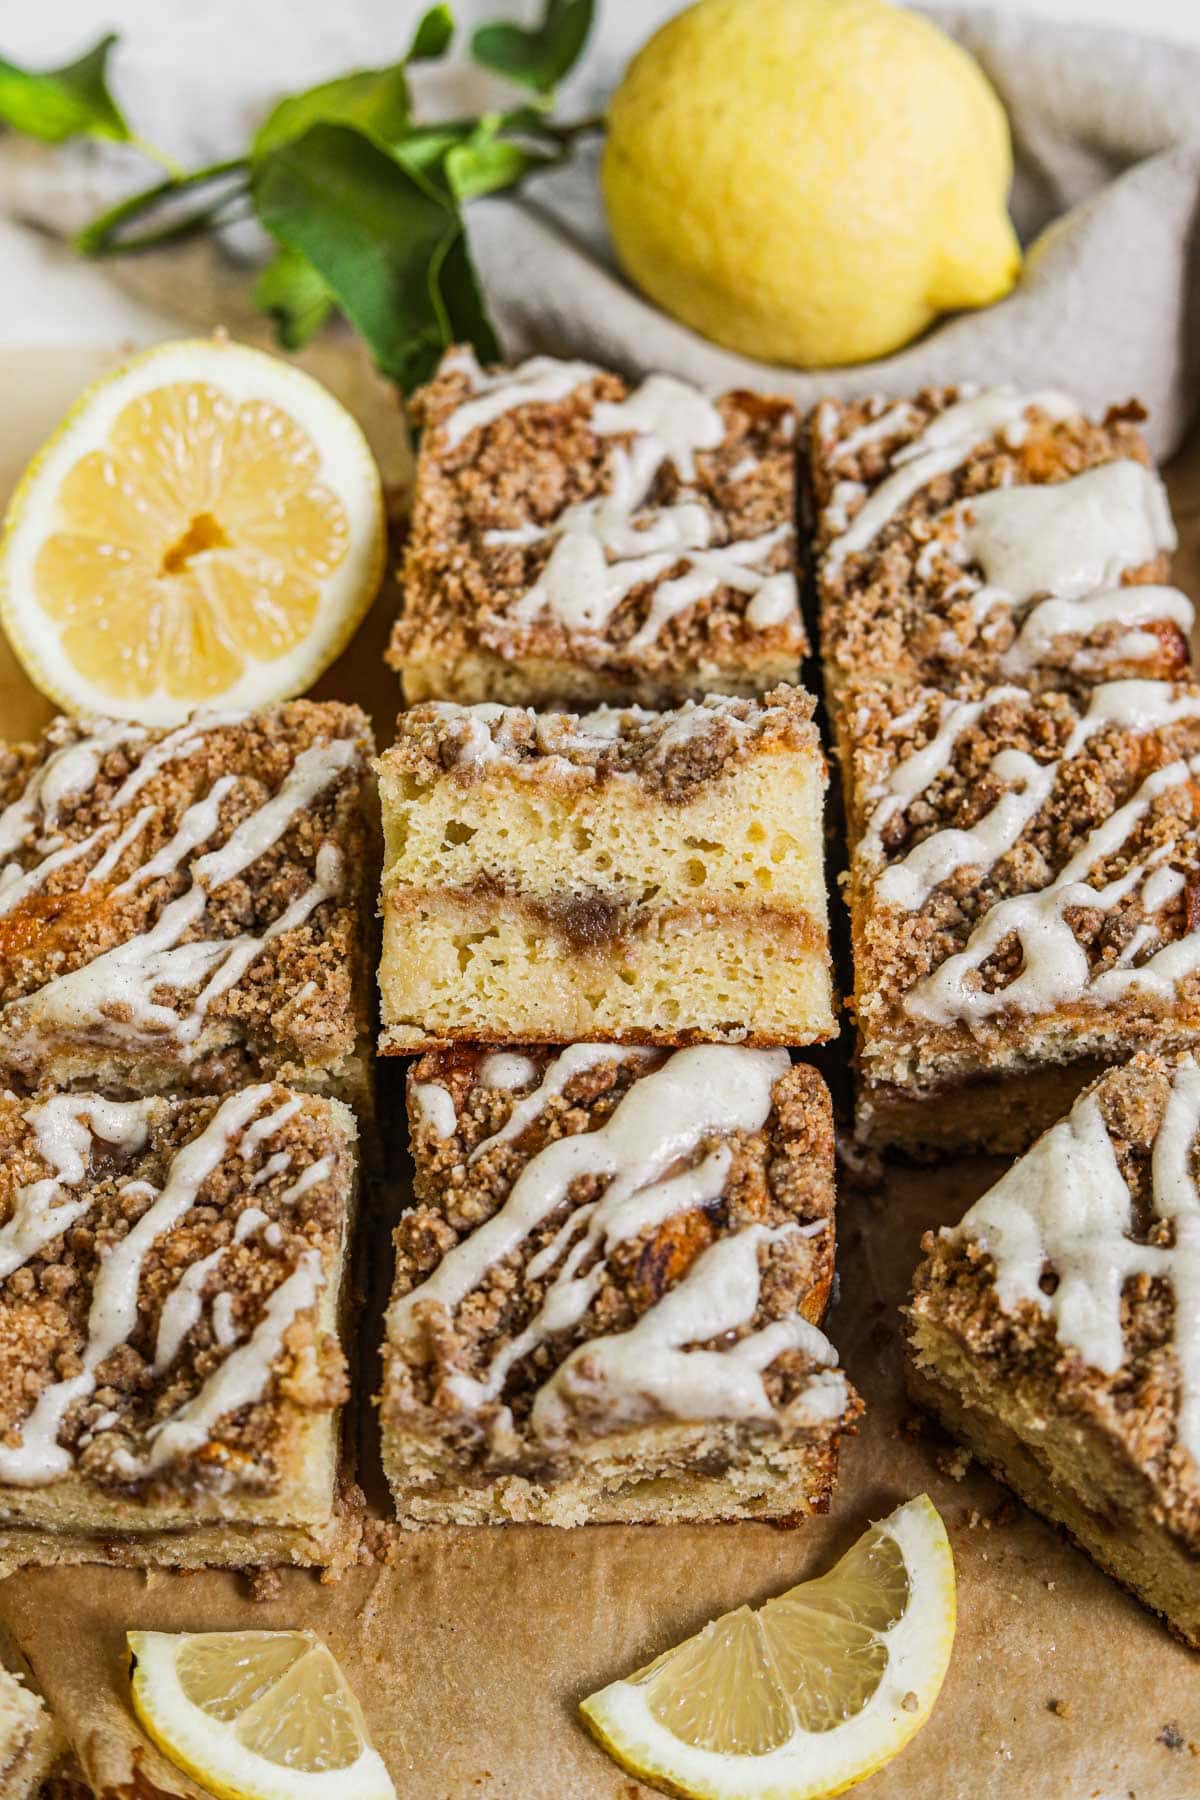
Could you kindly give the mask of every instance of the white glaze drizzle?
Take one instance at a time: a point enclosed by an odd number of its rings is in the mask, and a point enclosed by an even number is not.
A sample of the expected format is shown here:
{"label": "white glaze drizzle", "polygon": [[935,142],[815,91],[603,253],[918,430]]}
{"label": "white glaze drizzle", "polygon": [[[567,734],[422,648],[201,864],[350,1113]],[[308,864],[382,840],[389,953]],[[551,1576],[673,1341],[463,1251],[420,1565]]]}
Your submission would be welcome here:
{"label": "white glaze drizzle", "polygon": [[261,1399],[282,1351],[286,1332],[298,1316],[315,1305],[324,1277],[320,1252],[313,1250],[304,1252],[295,1270],[273,1292],[250,1338],[227,1356],[194,1397],[169,1418],[151,1429],[152,1446],[144,1468],[151,1473],[207,1444],[219,1420]]}
{"label": "white glaze drizzle", "polygon": [[[603,1279],[605,1260],[616,1246],[717,1198],[724,1190],[732,1152],[719,1142],[699,1161],[678,1169],[709,1138],[762,1129],[771,1111],[773,1085],[790,1065],[787,1052],[706,1046],[675,1052],[659,1067],[636,1081],[598,1128],[553,1140],[525,1164],[501,1209],[452,1249],[427,1280],[392,1304],[388,1328],[394,1339],[420,1336],[415,1310],[431,1300],[452,1309],[560,1207],[578,1176],[594,1174],[605,1184],[596,1199],[577,1205],[528,1265],[530,1279],[550,1277],[538,1314],[493,1359],[479,1377],[451,1373],[447,1384],[464,1406],[475,1408],[499,1397],[511,1368],[547,1338],[579,1324]],[[783,1320],[726,1351],[704,1353],[696,1364],[681,1348],[748,1324],[758,1303],[758,1242],[825,1229],[820,1220],[810,1227],[753,1228],[705,1253],[682,1283],[652,1309],[656,1322],[640,1321],[636,1343],[610,1350],[610,1339],[597,1340],[609,1389],[604,1405],[623,1424],[630,1397],[619,1395],[621,1371],[638,1364],[654,1406],[677,1417],[770,1417],[760,1372],[788,1345],[823,1346],[819,1361],[835,1360],[824,1339],[800,1320]],[[552,1092],[561,1092],[570,1073],[614,1054],[614,1046],[576,1045],[551,1064],[538,1091],[517,1103],[513,1116],[479,1151],[517,1134],[509,1128],[519,1111],[522,1131]],[[534,1404],[533,1428],[548,1437],[557,1433],[584,1352],[575,1353]],[[734,1360],[715,1382],[705,1378],[708,1358]],[[714,1413],[698,1410],[700,1390],[711,1394]]]}
{"label": "white glaze drizzle", "polygon": [[797,1314],[775,1321],[720,1350],[690,1347],[742,1328],[753,1319],[760,1293],[759,1249],[793,1234],[797,1228],[754,1226],[707,1247],[680,1281],[628,1331],[594,1339],[574,1350],[537,1393],[529,1421],[534,1435],[550,1446],[569,1440],[580,1426],[614,1432],[665,1419],[690,1421],[724,1419],[770,1422],[775,1414],[762,1378],[766,1369],[787,1349],[800,1349],[820,1365],[788,1412],[792,1425],[825,1423],[842,1415],[848,1402],[845,1379],[836,1368],[836,1353],[824,1334]]}
{"label": "white glaze drizzle", "polygon": [[922,432],[892,454],[890,472],[868,495],[855,517],[830,543],[824,556],[827,569],[834,573],[848,555],[867,549],[890,521],[922,489],[938,477],[961,467],[981,445],[1003,431],[1010,445],[1017,446],[1028,429],[1027,410],[1035,406],[1054,421],[1078,417],[1078,407],[1064,395],[1047,390],[1023,394],[1009,388],[997,388],[955,403],[934,417]]}
{"label": "white glaze drizzle", "polygon": [[456,730],[452,756],[456,766],[480,770],[501,761],[518,765],[534,751],[546,757],[558,757],[567,765],[574,754],[586,761],[600,756],[624,736],[641,741],[653,738],[656,759],[675,746],[721,728],[742,734],[758,728],[778,711],[731,696],[710,694],[700,701],[686,700],[681,707],[663,713],[636,706],[602,707],[578,716],[554,712],[535,714],[532,710],[482,702],[470,705],[442,701],[426,703],[426,709],[440,716]]}
{"label": "white glaze drizzle", "polygon": [[32,836],[42,837],[56,833],[59,809],[65,800],[87,790],[94,783],[102,761],[113,749],[144,740],[146,731],[127,722],[99,721],[84,738],[73,739],[53,751],[33,771],[21,794],[0,812],[0,856],[7,856]]}
{"label": "white glaze drizzle", "polygon": [[472,353],[465,351],[446,359],[442,365],[464,370],[469,376],[474,397],[458,406],[443,422],[440,428],[447,447],[454,450],[475,430],[494,422],[508,412],[526,405],[556,403],[600,373],[594,366],[582,361],[562,361],[543,356],[530,358],[513,369],[485,374]]}
{"label": "white glaze drizzle", "polygon": [[[1173,588],[1119,585],[1122,575],[1175,548],[1177,540],[1164,487],[1157,476],[1134,459],[1105,463],[1061,482],[999,488],[973,497],[954,510],[958,528],[952,554],[982,570],[984,584],[972,594],[972,612],[981,619],[996,605],[1027,613],[1018,636],[1001,661],[1002,672],[1023,675],[1036,665],[1059,636],[1088,634],[1104,624],[1134,625],[1166,618],[1189,630],[1195,612],[1186,596]],[[1149,633],[1141,643],[1123,646],[1142,659],[1162,650],[1158,639]]]}
{"label": "white glaze drizzle", "polygon": [[277,1134],[282,1127],[301,1110],[302,1102],[298,1095],[292,1095],[275,1109],[250,1123],[243,1134],[240,1146],[242,1160],[248,1162],[256,1155],[260,1145]]}
{"label": "white glaze drizzle", "polygon": [[220,1263],[224,1254],[224,1246],[220,1246],[206,1256],[187,1266],[177,1283],[165,1299],[160,1315],[156,1336],[153,1370],[156,1375],[162,1375],[174,1361],[183,1343],[200,1319],[203,1309],[203,1290],[209,1275]]}
{"label": "white glaze drizzle", "polygon": [[600,1043],[583,1043],[569,1046],[548,1064],[536,1089],[516,1102],[503,1128],[476,1145],[468,1161],[473,1164],[497,1146],[520,1136],[536,1118],[541,1116],[550,1100],[559,1096],[570,1081],[578,1075],[603,1064],[645,1060],[654,1056],[655,1052],[641,1047],[612,1045]]}
{"label": "white glaze drizzle", "polygon": [[478,1080],[483,1087],[510,1090],[527,1086],[539,1078],[538,1064],[530,1057],[520,1053],[500,1051],[489,1053],[479,1065]]}
{"label": "white glaze drizzle", "polygon": [[329,1178],[333,1170],[333,1159],[326,1154],[308,1165],[297,1178],[280,1196],[280,1203],[291,1205],[313,1188]]}
{"label": "white glaze drizzle", "polygon": [[1175,549],[1177,541],[1165,490],[1158,476],[1133,459],[1121,459],[1094,467],[1061,482],[1007,486],[976,495],[960,504],[956,551],[962,560],[979,565],[988,586],[1000,591],[1013,605],[1024,605],[1041,593],[1074,600],[1117,583],[1125,571],[1151,561],[1161,552]]}
{"label": "white glaze drizzle", "polygon": [[[1046,1133],[947,1235],[955,1241],[974,1241],[994,1259],[996,1296],[1006,1311],[1030,1302],[1051,1320],[1060,1341],[1107,1377],[1120,1372],[1126,1358],[1121,1319],[1122,1292],[1131,1277],[1141,1274],[1167,1281],[1173,1292],[1173,1345],[1180,1372],[1177,1438],[1192,1458],[1200,1461],[1200,1204],[1195,1175],[1195,1143],[1200,1124],[1200,1069],[1190,1055],[1172,1071],[1170,1098],[1152,1150],[1152,1204],[1156,1217],[1173,1223],[1175,1242],[1170,1246],[1139,1243],[1132,1238],[1132,1200],[1095,1094],[1081,1097],[1068,1117]],[[1052,1294],[1040,1286],[1047,1267],[1058,1279]]]}
{"label": "white glaze drizzle", "polygon": [[442,1141],[453,1137],[457,1128],[457,1120],[453,1098],[448,1089],[438,1082],[412,1082],[410,1091],[415,1120],[418,1125],[429,1129]]}
{"label": "white glaze drizzle", "polygon": [[264,1185],[277,1174],[284,1173],[290,1168],[292,1158],[289,1152],[280,1151],[272,1154],[263,1165],[250,1179],[249,1188],[253,1191]]}
{"label": "white glaze drizzle", "polygon": [[[1200,934],[1190,934],[1164,946],[1138,967],[1117,965],[1095,976],[1090,973],[1086,953],[1064,916],[1072,908],[1110,909],[1148,879],[1151,863],[1135,863],[1121,876],[1099,889],[1088,884],[1090,869],[1116,853],[1159,796],[1200,773],[1200,755],[1155,769],[1123,806],[1096,827],[1049,884],[1035,891],[1008,896],[994,903],[976,924],[964,947],[915,984],[903,1001],[908,1013],[938,1024],[976,1023],[1003,1011],[1037,1012],[1084,998],[1095,1005],[1138,990],[1168,998],[1180,981],[1200,966]],[[990,992],[972,982],[978,970],[1011,933],[1018,939],[1022,954],[1021,971],[1006,985]]]}
{"label": "white glaze drizzle", "polygon": [[91,1202],[86,1196],[67,1199],[66,1190],[77,1188],[88,1172],[92,1145],[98,1137],[128,1155],[145,1146],[154,1105],[153,1101],[115,1102],[92,1095],[56,1094],[30,1108],[22,1115],[33,1131],[36,1153],[50,1166],[51,1174],[15,1188],[12,1216],[0,1227],[0,1279],[6,1278],[87,1212]]}
{"label": "white glaze drizzle", "polygon": [[[991,760],[990,771],[1005,787],[995,805],[969,829],[947,827],[928,836],[881,872],[875,888],[880,900],[908,911],[920,910],[934,889],[962,867],[989,870],[1014,845],[1050,797],[1063,764],[1080,754],[1097,731],[1114,722],[1126,729],[1151,732],[1186,717],[1200,717],[1200,697],[1174,696],[1170,684],[1132,680],[1098,685],[1058,758],[1040,764],[1027,752],[1004,747]],[[990,690],[979,702],[943,701],[939,729],[929,744],[897,764],[881,792],[861,847],[868,859],[882,852],[882,834],[891,818],[929,790],[940,774],[950,769],[957,741],[987,710],[1001,701],[1030,704],[1030,697],[1021,689],[1007,687]]]}
{"label": "white glaze drizzle", "polygon": [[215,1342],[221,1348],[230,1348],[237,1340],[238,1335],[233,1312],[233,1298],[229,1291],[222,1289],[213,1298],[211,1309],[212,1330]]}
{"label": "white glaze drizzle", "polygon": [[[485,544],[526,546],[553,539],[551,554],[536,582],[508,611],[512,622],[527,626],[546,611],[571,633],[602,634],[616,608],[637,586],[656,583],[649,614],[627,647],[635,654],[654,644],[667,622],[723,586],[748,595],[747,622],[758,631],[784,623],[798,614],[797,586],[791,572],[767,572],[760,566],[775,547],[791,538],[790,522],[736,544],[713,545],[710,509],[687,489],[674,504],[651,508],[648,499],[662,467],[671,461],[685,484],[696,480],[696,453],[718,449],[726,433],[720,410],[701,391],[672,377],[652,374],[622,402],[597,401],[588,422],[597,436],[630,436],[632,442],[612,448],[608,491],[568,507],[546,527],[533,524],[485,533]],[[565,393],[596,372],[585,365],[557,365],[535,358],[536,369],[529,363],[507,376],[474,378],[479,397],[460,406],[443,427],[453,447],[474,426],[533,399],[562,398],[551,390],[555,368],[586,371],[566,381]],[[682,560],[685,569],[669,582],[661,578]]]}
{"label": "white glaze drizzle", "polygon": [[[223,844],[191,862],[192,887],[166,905],[151,929],[121,942],[82,966],[46,983],[23,1004],[28,1014],[27,1052],[14,1045],[18,1059],[35,1057],[39,1034],[78,1031],[120,1043],[154,1041],[166,1034],[175,1045],[185,1048],[199,1038],[211,1003],[241,979],[269,941],[302,924],[319,904],[342,891],[341,855],[330,840],[319,846],[314,881],[259,935],[246,933],[226,939],[187,938],[202,923],[212,892],[241,873],[275,844],[299,813],[359,758],[357,747],[351,740],[337,739],[302,751],[279,790],[238,825]],[[217,808],[230,778],[221,778],[207,797],[189,808],[171,842],[126,882],[167,873],[215,829]],[[200,991],[183,1014],[152,998],[158,988],[179,991],[198,986]]]}
{"label": "white glaze drizzle", "polygon": [[[1001,658],[1000,667],[1005,674],[1024,675],[1037,666],[1049,653],[1057,639],[1077,635],[1085,639],[1108,624],[1131,628],[1169,620],[1185,633],[1190,633],[1194,620],[1194,605],[1179,589],[1159,585],[1143,584],[1100,590],[1073,601],[1053,596],[1030,608],[1013,643]],[[1113,660],[1145,661],[1163,654],[1163,643],[1154,632],[1131,630],[1105,650],[1092,652],[1082,645],[1070,661],[1073,672],[1088,673]]]}
{"label": "white glaze drizzle", "polygon": [[[69,1408],[95,1390],[95,1370],[134,1330],[142,1265],[151,1244],[180,1224],[239,1134],[255,1148],[293,1114],[286,1103],[255,1121],[253,1115],[272,1092],[268,1084],[246,1089],[223,1102],[203,1131],[175,1156],[161,1191],[140,1180],[124,1183],[121,1193],[148,1197],[152,1205],[101,1261],[95,1280],[80,1374],[47,1386],[20,1430],[20,1444],[0,1449],[0,1478],[21,1485],[39,1485],[69,1472],[72,1457],[56,1440]],[[15,1216],[0,1232],[0,1276],[7,1275],[88,1209],[88,1201],[61,1203],[61,1190],[85,1179],[92,1140],[99,1138],[131,1154],[145,1147],[155,1101],[113,1102],[91,1095],[55,1095],[26,1112],[38,1152],[53,1168],[55,1175],[17,1190]],[[153,1451],[142,1465],[125,1454],[122,1472],[131,1479],[200,1444],[218,1418],[261,1396],[289,1322],[314,1297],[321,1278],[320,1253],[311,1250],[268,1302],[263,1318],[248,1342],[228,1358],[180,1413],[152,1429]],[[204,1288],[229,1246],[221,1246],[188,1266],[162,1305],[156,1335],[152,1369],[159,1376],[169,1368],[202,1314]],[[282,1234],[261,1208],[247,1205],[236,1217],[232,1242],[238,1246],[260,1232],[275,1247]],[[212,1326],[217,1345],[229,1349],[237,1340],[231,1295],[221,1290],[212,1299]],[[330,1174],[332,1159],[322,1156],[279,1198],[288,1204]],[[235,1371],[225,1378],[222,1371],[237,1358]]]}
{"label": "white glaze drizzle", "polygon": [[[157,1329],[153,1365],[154,1374],[161,1375],[173,1363],[184,1341],[197,1324],[203,1311],[203,1290],[210,1274],[222,1262],[226,1247],[220,1246],[211,1253],[188,1266],[164,1302]],[[256,1206],[249,1206],[238,1215],[233,1236],[233,1244],[240,1244],[259,1232],[268,1221],[268,1215]],[[216,1302],[214,1298],[213,1317],[218,1344],[224,1341],[216,1327]],[[276,1159],[272,1158],[261,1173],[265,1174]]]}
{"label": "white glaze drizzle", "polygon": [[834,457],[839,464],[857,455],[860,450],[893,434],[907,430],[915,420],[916,412],[911,402],[901,401],[889,407],[877,401],[871,404],[880,408],[860,426],[832,445]]}
{"label": "white glaze drizzle", "polygon": [[[95,782],[102,762],[111,751],[145,744],[146,730],[121,721],[97,721],[83,728],[87,734],[54,750],[33,772],[21,795],[0,814],[0,857],[32,844],[42,853],[42,860],[25,870],[17,861],[0,864],[0,913],[7,912],[41,886],[58,869],[85,856],[112,834],[114,828],[106,824],[75,843],[63,838],[58,830],[58,815],[64,801],[87,791]],[[243,713],[204,713],[146,747],[106,805],[113,813],[121,812],[161,768],[188,755],[211,731],[243,720]],[[106,880],[154,816],[153,807],[142,807],[110,843],[80,884],[82,888]],[[168,872],[176,863],[166,861],[161,869],[147,865],[119,887],[118,893],[155,873]],[[153,862],[166,857],[172,846],[167,846]],[[216,783],[222,792],[234,782]]]}
{"label": "white glaze drizzle", "polygon": [[16,1485],[41,1485],[70,1472],[72,1455],[56,1441],[70,1407],[94,1393],[97,1369],[131,1334],[138,1319],[138,1289],[143,1262],[152,1244],[179,1224],[196,1202],[199,1191],[225,1155],[231,1139],[244,1128],[272,1092],[269,1084],[246,1088],[224,1100],[200,1134],[181,1149],[171,1165],[166,1182],[150,1206],[100,1262],[95,1279],[79,1374],[48,1384],[20,1428],[18,1445],[0,1445],[0,1479]]}

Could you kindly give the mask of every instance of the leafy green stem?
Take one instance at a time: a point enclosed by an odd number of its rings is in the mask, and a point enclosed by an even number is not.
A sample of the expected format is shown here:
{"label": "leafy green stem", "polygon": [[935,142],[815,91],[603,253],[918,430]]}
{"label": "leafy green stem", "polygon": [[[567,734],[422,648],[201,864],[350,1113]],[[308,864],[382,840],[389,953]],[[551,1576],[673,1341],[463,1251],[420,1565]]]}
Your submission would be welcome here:
{"label": "leafy green stem", "polygon": [[184,217],[149,231],[130,233],[127,228],[136,220],[172,203],[184,194],[220,181],[243,177],[233,192],[244,192],[249,173],[249,160],[243,157],[224,160],[184,174],[170,177],[119,202],[85,227],[75,238],[76,247],[84,254],[97,257],[129,254],[176,241],[210,227],[231,196],[227,191],[218,200]]}
{"label": "leafy green stem", "polygon": [[128,141],[131,147],[136,150],[145,158],[161,167],[168,178],[174,181],[186,180],[186,173],[182,166],[168,153],[162,150],[138,133],[131,133]]}

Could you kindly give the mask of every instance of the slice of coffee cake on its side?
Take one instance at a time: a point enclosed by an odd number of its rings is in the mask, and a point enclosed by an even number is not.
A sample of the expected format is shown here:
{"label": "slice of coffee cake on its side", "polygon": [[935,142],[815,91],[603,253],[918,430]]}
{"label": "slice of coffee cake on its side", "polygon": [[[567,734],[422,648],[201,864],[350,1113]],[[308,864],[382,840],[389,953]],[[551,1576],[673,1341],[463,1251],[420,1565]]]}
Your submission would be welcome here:
{"label": "slice of coffee cake on its side", "polygon": [[415,396],[409,410],[422,431],[411,530],[403,573],[404,601],[389,653],[411,703],[428,698],[532,704],[638,703],[664,707],[711,692],[752,694],[797,677],[806,645],[798,604],[795,537],[795,412],[786,400],[740,391],[712,399],[674,377],[652,375],[637,388],[588,364],[538,357],[515,368],[484,373],[467,346],[448,351],[433,382]]}
{"label": "slice of coffee cake on its side", "polygon": [[344,1103],[261,1083],[215,1099],[112,1100],[74,1091],[0,1103],[0,1567],[92,1561],[171,1566],[305,1564],[338,1567],[353,1559],[359,1533],[357,1510],[343,1490],[339,1429],[348,1376],[338,1334],[355,1194],[355,1121]]}
{"label": "slice of coffee cake on its side", "polygon": [[1200,1108],[1200,1067],[1189,1052],[1174,1059],[1141,1054],[1102,1077],[954,1227],[926,1236],[907,1315],[913,1394],[1031,1507],[1065,1529],[1095,1561],[1163,1617],[1185,1642],[1200,1649]]}
{"label": "slice of coffee cake on its side", "polygon": [[297,701],[258,715],[200,714],[174,731],[152,731],[125,721],[56,719],[39,743],[0,752],[0,1082],[21,1090],[74,1086],[132,1093],[180,1090],[223,1092],[245,1080],[280,1078],[367,1104],[372,864],[375,838],[370,723],[356,707]]}
{"label": "slice of coffee cake on its side", "polygon": [[787,1052],[718,1045],[675,1051],[580,1043],[563,1050],[488,1051],[464,1047],[423,1056],[409,1077],[417,1204],[400,1219],[381,1408],[384,1462],[403,1523],[535,1521],[567,1526],[601,1520],[789,1519],[828,1507],[840,1440],[862,1409],[820,1329],[834,1263],[833,1134],[829,1094],[813,1069],[790,1065]]}
{"label": "slice of coffee cake on its side", "polygon": [[427,703],[400,716],[397,742],[379,761],[385,844],[381,1049],[399,1051],[455,1040],[564,1043],[586,1039],[673,1043],[713,1039],[804,1045],[835,1032],[827,928],[822,811],[826,770],[808,696],[782,687],[760,702],[717,697],[664,714],[604,709],[585,716]]}
{"label": "slice of coffee cake on its side", "polygon": [[1100,685],[1085,700],[1003,686],[966,701],[931,690],[862,689],[853,719],[855,814],[849,886],[858,1033],[858,1124],[868,1142],[914,1150],[1021,1150],[1102,1067],[1141,1049],[1183,1049],[1200,1043],[1200,687],[1128,679]]}

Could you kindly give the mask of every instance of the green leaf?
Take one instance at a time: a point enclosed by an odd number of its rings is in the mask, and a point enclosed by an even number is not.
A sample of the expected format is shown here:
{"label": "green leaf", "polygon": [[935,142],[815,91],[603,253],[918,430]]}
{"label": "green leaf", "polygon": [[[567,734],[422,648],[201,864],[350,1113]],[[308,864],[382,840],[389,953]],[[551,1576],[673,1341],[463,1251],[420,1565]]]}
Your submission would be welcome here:
{"label": "green leaf", "polygon": [[361,132],[342,124],[321,123],[263,157],[253,173],[253,192],[260,220],[285,248],[305,258],[319,274],[336,301],[368,343],[380,369],[407,389],[427,377],[447,344],[467,338],[487,360],[495,360],[499,352],[470,261],[457,202],[447,187],[403,162]]}
{"label": "green leaf", "polygon": [[462,120],[414,127],[388,148],[393,156],[419,178],[423,177],[438,184],[441,180],[446,155],[454,147],[469,140],[477,128],[475,120]]}
{"label": "green leaf", "polygon": [[282,249],[259,278],[253,290],[256,306],[274,318],[279,342],[284,349],[298,350],[304,347],[327,320],[335,305],[334,299],[322,276],[300,253],[287,249]]}
{"label": "green leaf", "polygon": [[109,32],[78,60],[59,69],[39,72],[28,71],[0,57],[0,122],[51,144],[82,134],[127,143],[131,137],[129,127],[107,88],[107,58],[118,37]]}
{"label": "green leaf", "polygon": [[419,22],[405,60],[410,62],[440,59],[445,54],[452,40],[455,26],[450,7],[444,3],[430,7]]}
{"label": "green leaf", "polygon": [[346,123],[390,146],[400,140],[411,126],[411,102],[406,70],[408,62],[439,59],[445,52],[453,36],[454,24],[448,5],[432,6],[420,20],[404,60],[376,69],[357,71],[280,100],[260,126],[253,143],[251,156],[258,157],[303,134],[312,124],[323,123]]}
{"label": "green leaf", "polygon": [[450,148],[445,156],[446,173],[456,197],[463,201],[512,187],[536,169],[552,165],[561,160],[559,154],[542,153],[504,139],[482,128],[465,141]]}
{"label": "green leaf", "polygon": [[471,37],[471,52],[476,61],[497,73],[540,94],[548,95],[572,68],[584,46],[593,21],[593,0],[548,0],[541,24],[530,29],[504,21],[480,26]]}
{"label": "green leaf", "polygon": [[379,69],[358,71],[281,100],[258,128],[251,150],[255,160],[302,134],[317,123],[345,123],[388,143],[398,140],[411,124],[411,105],[404,61]]}

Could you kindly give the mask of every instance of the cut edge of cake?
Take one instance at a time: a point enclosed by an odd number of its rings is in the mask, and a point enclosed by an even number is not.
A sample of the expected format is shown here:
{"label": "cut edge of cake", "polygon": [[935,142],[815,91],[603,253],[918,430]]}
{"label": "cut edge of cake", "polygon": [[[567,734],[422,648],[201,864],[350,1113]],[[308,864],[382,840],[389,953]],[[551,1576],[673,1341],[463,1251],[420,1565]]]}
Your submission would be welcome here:
{"label": "cut edge of cake", "polygon": [[487,706],[423,705],[401,716],[397,743],[378,761],[385,841],[381,1049],[403,1052],[455,1040],[808,1043],[836,1030],[829,958],[822,816],[826,769],[808,695],[785,686],[759,701],[713,697],[668,713],[607,709],[581,716]]}

